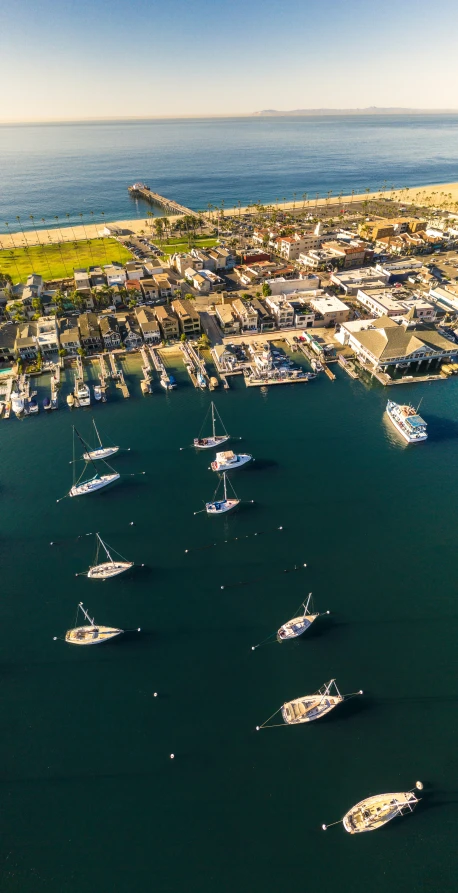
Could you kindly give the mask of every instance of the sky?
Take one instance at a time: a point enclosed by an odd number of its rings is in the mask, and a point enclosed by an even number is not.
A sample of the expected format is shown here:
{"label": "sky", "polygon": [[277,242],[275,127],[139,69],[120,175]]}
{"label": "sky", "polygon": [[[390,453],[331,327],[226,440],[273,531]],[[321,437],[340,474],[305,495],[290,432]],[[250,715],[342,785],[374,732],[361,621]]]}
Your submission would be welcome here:
{"label": "sky", "polygon": [[248,114],[262,109],[395,107],[432,108],[458,108],[458,55],[456,45],[458,26],[458,2],[454,0],[382,0],[378,4],[368,0],[229,0],[166,0],[0,0],[0,57],[2,65],[2,86],[0,92],[0,121],[53,120],[77,120],[83,118],[229,115]]}

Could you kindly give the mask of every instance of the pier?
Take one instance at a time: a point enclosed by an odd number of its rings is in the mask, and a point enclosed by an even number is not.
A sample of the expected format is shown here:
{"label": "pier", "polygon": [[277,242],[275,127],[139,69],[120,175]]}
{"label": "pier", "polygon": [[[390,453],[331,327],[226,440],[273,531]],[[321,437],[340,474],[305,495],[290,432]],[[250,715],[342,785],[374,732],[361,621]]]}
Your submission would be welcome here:
{"label": "pier", "polygon": [[109,358],[112,372],[112,376],[115,381],[115,386],[120,389],[122,393],[124,398],[128,398],[130,395],[125,381],[124,374],[123,370],[118,367],[114,353],[109,353]]}
{"label": "pier", "polygon": [[3,418],[8,419],[10,415],[11,407],[11,395],[13,383],[13,378],[9,378],[5,381],[0,382],[0,403],[4,409],[4,413]]}
{"label": "pier", "polygon": [[100,368],[100,386],[102,397],[101,396],[102,402],[106,402],[107,398],[106,393],[107,385],[106,381],[109,376],[109,370],[103,353],[98,356],[98,360]]}
{"label": "pier", "polygon": [[200,216],[196,212],[172,200],[152,191],[149,187],[142,183],[136,183],[128,187],[129,193],[135,197],[141,198],[151,203],[159,206],[171,214],[176,215],[183,215],[196,217]]}
{"label": "pier", "polygon": [[51,405],[52,409],[58,409],[58,391],[60,386],[61,370],[60,364],[56,363],[51,374]]}
{"label": "pier", "polygon": [[[209,389],[213,389],[210,385],[210,379],[203,360],[192,344],[188,342],[180,343],[180,347],[184,356],[186,367],[195,388],[200,388],[209,387]],[[202,377],[204,384],[199,384],[198,376],[199,372]]]}
{"label": "pier", "polygon": [[143,378],[140,383],[141,389],[143,394],[152,394],[152,387],[151,383],[152,371],[151,363],[147,348],[145,346],[141,348],[141,353],[143,365],[142,366]]}

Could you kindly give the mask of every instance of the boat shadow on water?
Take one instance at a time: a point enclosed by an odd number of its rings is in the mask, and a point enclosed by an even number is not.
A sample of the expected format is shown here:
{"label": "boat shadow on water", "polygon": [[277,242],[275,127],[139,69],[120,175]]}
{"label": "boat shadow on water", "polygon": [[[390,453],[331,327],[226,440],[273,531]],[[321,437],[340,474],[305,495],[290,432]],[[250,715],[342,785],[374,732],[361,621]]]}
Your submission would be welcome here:
{"label": "boat shadow on water", "polygon": [[458,439],[458,422],[447,417],[435,416],[428,413],[427,417],[428,427],[428,439],[427,443],[439,443],[448,440]]}
{"label": "boat shadow on water", "polygon": [[274,459],[264,458],[258,458],[256,457],[254,461],[249,463],[247,466],[247,470],[252,471],[262,471],[268,469],[276,469],[280,467],[280,463]]}

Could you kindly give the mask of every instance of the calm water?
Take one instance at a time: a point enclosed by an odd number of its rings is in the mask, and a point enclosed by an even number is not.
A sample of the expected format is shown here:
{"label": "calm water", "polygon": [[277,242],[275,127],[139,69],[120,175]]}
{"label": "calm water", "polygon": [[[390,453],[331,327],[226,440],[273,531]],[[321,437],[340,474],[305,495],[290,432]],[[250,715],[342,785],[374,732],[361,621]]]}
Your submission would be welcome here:
{"label": "calm water", "polygon": [[133,200],[126,187],[137,179],[144,180],[155,190],[199,211],[224,200],[226,207],[253,202],[292,201],[296,191],[298,203],[305,191],[313,199],[318,190],[323,197],[329,189],[349,195],[352,190],[381,189],[385,179],[389,188],[457,181],[458,177],[458,115],[418,116],[335,117],[266,119],[258,118],[119,122],[0,126],[0,232],[6,232],[5,222],[15,229],[18,215],[24,227],[31,226],[29,215],[35,216],[38,226],[45,217],[45,224],[76,223],[100,220],[103,211],[107,220],[143,217],[149,206]]}
{"label": "calm water", "polygon": [[[215,398],[226,425],[256,457],[256,463],[232,476],[239,497],[256,502],[224,520],[192,515],[214,491],[208,455],[178,450],[198,432],[210,398],[193,390],[179,372],[179,390],[142,400],[130,367],[131,400],[123,401],[112,393],[107,405],[93,408],[102,433],[133,449],[113,462],[121,473],[148,472],[91,497],[55,503],[71,484],[71,423],[89,436],[92,412],[80,410],[0,423],[2,698],[2,832],[0,837],[1,893],[145,893],[263,893],[267,890],[377,892],[456,890],[456,822],[458,813],[456,639],[456,545],[458,380],[403,389],[402,397],[419,400],[431,428],[428,444],[407,448],[382,419],[387,390],[369,389],[337,372],[338,381],[269,389],[268,395],[239,385]],[[427,796],[415,813],[375,834],[352,838],[338,826],[323,834],[320,824],[338,819],[353,803],[373,792],[409,789],[418,778],[426,782]],[[285,701],[314,690],[335,675],[343,693],[362,688],[367,693],[312,726],[253,731]],[[96,649],[77,649],[52,639],[70,626],[81,598],[99,622],[143,630]],[[73,576],[93,559],[93,539],[77,536],[97,530],[126,557],[147,566],[104,584]],[[310,590],[319,609],[333,613],[299,641],[250,650],[289,617]],[[284,570],[305,562],[307,569],[285,574]]]}

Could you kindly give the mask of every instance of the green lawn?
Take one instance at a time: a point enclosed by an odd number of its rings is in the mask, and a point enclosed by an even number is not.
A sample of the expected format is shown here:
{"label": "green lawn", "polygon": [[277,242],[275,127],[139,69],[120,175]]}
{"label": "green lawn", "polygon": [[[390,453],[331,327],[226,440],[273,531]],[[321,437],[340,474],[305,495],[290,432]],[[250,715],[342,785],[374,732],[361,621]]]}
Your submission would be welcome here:
{"label": "green lawn", "polygon": [[[189,249],[188,244],[188,239],[183,237],[172,238],[165,240],[161,243],[158,238],[159,237],[153,235],[152,238],[153,242],[166,254],[170,255],[174,253],[186,253]],[[196,236],[191,242],[191,247],[202,248],[209,248],[213,247],[217,244],[218,240],[214,238]]]}
{"label": "green lawn", "polygon": [[132,258],[130,252],[113,238],[99,238],[72,242],[66,242],[6,250],[0,250],[0,274],[7,273],[12,276],[13,282],[24,282],[31,273],[41,274],[45,280],[68,278],[72,277],[74,268],[88,268],[89,266],[102,265],[113,262],[126,262]]}

